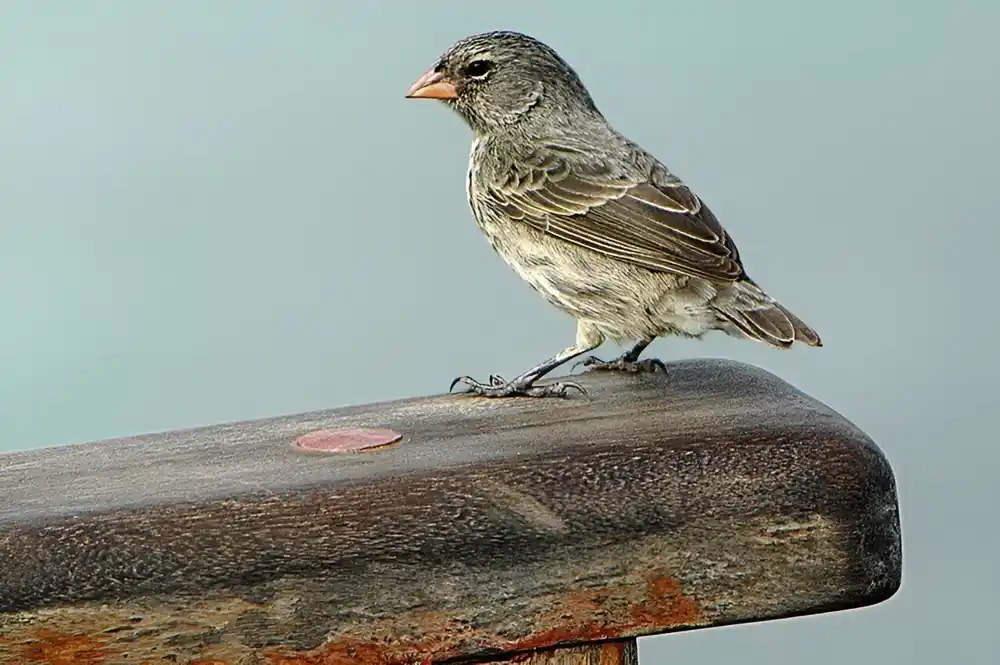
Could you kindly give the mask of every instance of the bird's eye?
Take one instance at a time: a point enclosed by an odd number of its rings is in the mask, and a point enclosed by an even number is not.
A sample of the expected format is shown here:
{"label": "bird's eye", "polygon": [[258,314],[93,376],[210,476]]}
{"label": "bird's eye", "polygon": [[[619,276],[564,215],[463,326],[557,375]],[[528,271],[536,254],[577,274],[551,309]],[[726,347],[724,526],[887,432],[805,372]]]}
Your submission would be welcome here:
{"label": "bird's eye", "polygon": [[479,59],[471,62],[466,68],[465,73],[471,77],[481,77],[488,73],[492,67],[492,62],[485,59]]}

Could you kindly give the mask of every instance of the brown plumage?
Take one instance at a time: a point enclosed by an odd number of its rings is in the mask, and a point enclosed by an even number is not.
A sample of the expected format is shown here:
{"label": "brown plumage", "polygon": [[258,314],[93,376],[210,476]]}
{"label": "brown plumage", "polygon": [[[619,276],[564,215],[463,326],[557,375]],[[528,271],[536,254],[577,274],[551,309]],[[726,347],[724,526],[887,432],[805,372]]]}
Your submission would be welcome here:
{"label": "brown plumage", "polygon": [[596,106],[575,72],[549,47],[528,36],[509,32],[480,34],[457,42],[414,85],[407,96],[443,99],[464,118],[475,132],[467,182],[470,202],[476,221],[499,255],[544,298],[578,320],[577,343],[509,382],[494,377],[486,384],[461,376],[472,392],[486,396],[531,395],[564,395],[572,382],[535,386],[537,379],[568,360],[593,350],[607,338],[636,345],[619,359],[607,363],[591,356],[582,363],[596,369],[653,370],[663,364],[654,359],[638,361],[639,354],[657,337],[670,334],[696,338],[713,329],[787,349],[796,341],[821,347],[820,337],[809,326],[768,295],[748,276],[736,246],[709,208],[658,160],[612,128]]}

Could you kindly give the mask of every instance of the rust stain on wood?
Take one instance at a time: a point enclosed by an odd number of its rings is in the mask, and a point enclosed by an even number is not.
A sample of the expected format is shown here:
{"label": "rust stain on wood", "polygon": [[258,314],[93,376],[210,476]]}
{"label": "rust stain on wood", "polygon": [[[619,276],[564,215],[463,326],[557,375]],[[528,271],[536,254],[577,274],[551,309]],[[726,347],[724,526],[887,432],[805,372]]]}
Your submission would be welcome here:
{"label": "rust stain on wood", "polygon": [[649,597],[657,600],[653,603],[641,605],[633,609],[630,613],[633,619],[638,625],[651,626],[678,626],[695,625],[702,622],[703,618],[696,602],[683,594],[680,583],[675,579],[663,577],[650,580],[648,590]]}
{"label": "rust stain on wood", "polygon": [[[415,612],[360,625],[329,637],[323,645],[307,650],[251,647],[223,627],[239,620],[239,608],[254,609],[239,601],[208,623],[192,618],[199,613],[190,607],[186,618],[146,615],[144,622],[133,622],[138,638],[120,631],[107,634],[108,626],[122,626],[126,616],[114,610],[95,624],[93,615],[88,618],[55,610],[48,618],[51,623],[10,640],[10,633],[0,638],[0,663],[22,663],[36,665],[115,665],[126,662],[146,663],[155,654],[170,654],[189,665],[236,665],[255,655],[262,665],[424,665],[460,657],[524,653],[561,646],[607,641],[708,623],[696,600],[685,594],[679,581],[660,572],[633,572],[613,585],[535,598],[517,612],[524,619],[535,617],[508,633],[479,626],[476,617],[452,612]],[[220,641],[162,651],[164,639],[193,630],[205,630],[211,626],[220,631]],[[607,663],[617,663],[617,645],[608,644]],[[61,624],[59,629],[52,629],[51,622]]]}
{"label": "rust stain on wood", "polygon": [[167,662],[186,665],[234,665],[244,662],[242,658],[250,652],[252,648],[227,641],[208,645],[200,650],[190,650],[185,646],[174,646],[169,643],[175,637],[208,632],[219,626],[232,625],[243,613],[256,607],[242,601],[222,602],[210,601],[211,609],[206,617],[206,607],[191,603],[171,611],[157,613],[144,607],[137,616],[134,607],[126,610],[109,606],[54,608],[27,615],[0,615],[0,665],[123,665],[129,663],[136,665],[152,665]]}
{"label": "rust stain on wood", "polygon": [[397,641],[390,637],[383,637],[375,641],[366,641],[355,638],[346,638],[331,642],[320,648],[306,653],[285,651],[265,653],[265,664],[270,665],[430,665],[438,657],[450,653],[452,645],[442,634],[449,632],[440,616],[435,613],[428,613],[423,616],[414,616],[420,628],[435,635],[423,640],[412,642]]}
{"label": "rust stain on wood", "polygon": [[609,590],[588,591],[570,594],[565,605],[558,611],[542,619],[544,623],[555,627],[535,634],[512,645],[517,649],[535,649],[562,644],[592,642],[636,635],[648,630],[657,629],[661,631],[671,628],[696,625],[704,621],[696,602],[681,592],[680,582],[673,578],[656,576],[650,579],[646,588],[646,597],[628,611],[628,617],[617,616],[613,609],[607,607],[607,601],[613,592]]}
{"label": "rust stain on wood", "polygon": [[36,632],[34,638],[20,644],[19,655],[23,662],[50,665],[102,665],[110,651],[105,643],[95,640],[86,635],[67,635],[43,629]]}
{"label": "rust stain on wood", "polygon": [[[700,624],[707,622],[696,601],[683,593],[680,582],[669,577],[654,574],[644,586],[605,588],[576,592],[546,599],[547,611],[528,613],[539,617],[530,634],[515,637],[493,634],[475,628],[466,621],[438,613],[417,613],[412,616],[410,624],[417,639],[406,640],[392,634],[392,628],[400,626],[400,619],[370,626],[364,640],[355,635],[344,635],[308,652],[275,651],[265,654],[266,665],[401,665],[424,664],[495,650],[499,653],[526,652],[563,645],[604,641]],[[608,663],[619,663],[621,645],[610,644],[606,659]]]}
{"label": "rust stain on wood", "polygon": [[390,645],[379,645],[349,640],[344,640],[325,646],[322,651],[306,654],[290,652],[267,654],[265,662],[269,665],[428,665],[433,661],[417,656],[417,649],[395,652]]}
{"label": "rust stain on wood", "polygon": [[600,665],[622,665],[625,653],[625,645],[621,642],[604,643],[601,648]]}

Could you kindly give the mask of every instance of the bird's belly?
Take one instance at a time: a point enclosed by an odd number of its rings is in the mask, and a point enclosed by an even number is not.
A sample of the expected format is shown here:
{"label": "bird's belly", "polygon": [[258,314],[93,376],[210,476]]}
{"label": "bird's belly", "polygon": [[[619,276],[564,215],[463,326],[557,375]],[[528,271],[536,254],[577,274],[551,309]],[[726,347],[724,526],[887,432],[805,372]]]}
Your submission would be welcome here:
{"label": "bird's belly", "polygon": [[706,300],[689,285],[687,278],[647,270],[568,243],[511,220],[480,222],[480,226],[493,247],[515,272],[538,292],[545,300],[577,319],[593,322],[609,338],[617,342],[649,338],[670,333],[699,335],[706,327],[700,319],[713,319],[704,305]]}

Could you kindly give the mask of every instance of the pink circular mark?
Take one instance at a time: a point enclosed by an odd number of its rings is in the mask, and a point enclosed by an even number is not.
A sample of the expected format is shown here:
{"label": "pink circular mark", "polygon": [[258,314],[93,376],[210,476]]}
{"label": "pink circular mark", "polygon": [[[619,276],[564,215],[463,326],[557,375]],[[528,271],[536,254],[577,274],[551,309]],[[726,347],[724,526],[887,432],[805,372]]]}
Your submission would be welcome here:
{"label": "pink circular mark", "polygon": [[314,431],[298,437],[295,442],[296,446],[305,450],[335,453],[362,451],[387,445],[399,441],[403,435],[390,429],[368,428],[345,428],[341,429],[327,429]]}

